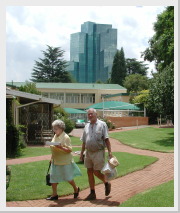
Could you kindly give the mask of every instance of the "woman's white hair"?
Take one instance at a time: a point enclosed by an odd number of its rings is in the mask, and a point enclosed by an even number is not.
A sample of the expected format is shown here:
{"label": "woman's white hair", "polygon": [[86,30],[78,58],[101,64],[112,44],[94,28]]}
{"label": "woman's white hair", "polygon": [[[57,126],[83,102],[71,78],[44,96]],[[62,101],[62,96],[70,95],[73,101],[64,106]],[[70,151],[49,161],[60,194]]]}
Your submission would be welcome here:
{"label": "woman's white hair", "polygon": [[61,120],[56,120],[52,123],[52,127],[57,126],[61,129],[63,129],[64,131],[65,127],[65,123]]}

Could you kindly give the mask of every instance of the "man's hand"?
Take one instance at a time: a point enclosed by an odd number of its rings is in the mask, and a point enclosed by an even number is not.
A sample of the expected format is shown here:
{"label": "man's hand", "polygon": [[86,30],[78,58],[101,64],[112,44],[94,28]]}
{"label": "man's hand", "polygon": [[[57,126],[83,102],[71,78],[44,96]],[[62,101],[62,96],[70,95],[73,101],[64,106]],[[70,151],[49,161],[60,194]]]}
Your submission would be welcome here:
{"label": "man's hand", "polygon": [[80,161],[84,161],[84,156],[82,152],[80,155]]}

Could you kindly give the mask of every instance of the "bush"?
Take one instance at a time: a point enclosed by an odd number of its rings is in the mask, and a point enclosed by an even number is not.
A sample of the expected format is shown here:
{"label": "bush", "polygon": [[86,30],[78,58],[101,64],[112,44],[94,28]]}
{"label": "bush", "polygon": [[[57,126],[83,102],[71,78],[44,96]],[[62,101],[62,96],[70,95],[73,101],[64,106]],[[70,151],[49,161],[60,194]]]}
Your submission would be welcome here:
{"label": "bush", "polygon": [[62,120],[64,121],[65,125],[65,132],[68,134],[74,129],[75,125],[74,121],[71,120],[67,118],[63,118]]}
{"label": "bush", "polygon": [[108,127],[108,129],[115,129],[115,125],[109,120],[106,118],[101,118],[100,120],[104,121],[107,125]]}
{"label": "bush", "polygon": [[57,107],[59,108],[55,108],[54,111],[54,119],[61,119],[62,120],[64,118],[68,118],[68,113],[66,113],[64,109],[61,107]]}
{"label": "bush", "polygon": [[10,125],[7,125],[6,130],[6,153],[7,157],[15,157],[20,155],[20,151],[19,138],[19,131],[17,127],[16,129],[16,126],[12,124],[8,124]]}
{"label": "bush", "polygon": [[25,134],[27,127],[26,127],[23,125],[18,125],[17,127],[19,131],[19,145],[21,149],[28,147],[27,146],[27,144],[25,138]]}
{"label": "bush", "polygon": [[11,175],[11,170],[7,165],[6,168],[6,190],[9,186]]}

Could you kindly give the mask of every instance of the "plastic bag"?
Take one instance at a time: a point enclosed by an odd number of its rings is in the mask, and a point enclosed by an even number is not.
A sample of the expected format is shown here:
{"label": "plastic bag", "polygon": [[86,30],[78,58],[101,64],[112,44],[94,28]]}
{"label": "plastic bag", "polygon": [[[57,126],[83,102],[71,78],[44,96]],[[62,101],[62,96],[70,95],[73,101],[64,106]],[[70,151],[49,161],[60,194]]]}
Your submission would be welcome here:
{"label": "plastic bag", "polygon": [[105,176],[105,180],[108,181],[114,179],[116,176],[117,178],[117,169],[112,167],[109,163],[108,161],[104,166],[101,171]]}
{"label": "plastic bag", "polygon": [[112,169],[113,169],[109,163],[108,161],[104,166],[101,171],[103,174],[111,173]]}
{"label": "plastic bag", "polygon": [[115,168],[114,167],[111,171],[111,173],[106,173],[105,176],[105,181],[107,181],[107,182],[111,180],[116,178],[117,176],[117,169]]}

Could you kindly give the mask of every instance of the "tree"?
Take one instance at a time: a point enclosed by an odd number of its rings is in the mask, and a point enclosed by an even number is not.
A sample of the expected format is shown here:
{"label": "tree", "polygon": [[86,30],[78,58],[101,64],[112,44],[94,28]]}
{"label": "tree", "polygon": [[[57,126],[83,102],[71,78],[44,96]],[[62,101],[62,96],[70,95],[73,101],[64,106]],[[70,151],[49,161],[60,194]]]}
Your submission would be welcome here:
{"label": "tree", "polygon": [[126,62],[127,75],[134,74],[140,74],[145,76],[147,73],[148,67],[146,67],[147,65],[142,63],[145,63],[141,61],[137,61],[137,59],[133,58],[128,58],[127,57]]}
{"label": "tree", "polygon": [[143,54],[145,60],[155,61],[157,70],[158,72],[153,74],[153,78],[150,80],[149,87],[149,99],[148,103],[149,107],[148,109],[161,116],[168,119],[174,120],[174,6],[170,6],[165,8],[167,9],[157,17],[157,21],[154,25],[155,35],[149,40],[150,47],[145,50]]}
{"label": "tree", "polygon": [[144,90],[148,89],[148,78],[145,76],[143,76],[139,74],[133,74],[126,76],[125,81],[124,79],[123,85],[127,90],[127,92],[131,92],[136,93],[142,90]]}
{"label": "tree", "polygon": [[170,65],[170,63],[174,61],[174,6],[168,6],[165,11],[158,15],[157,20],[157,21],[154,25],[154,29],[155,33],[153,37],[149,40],[150,47],[145,50],[142,54],[142,55],[144,57],[144,61],[145,60],[151,61],[149,62],[155,61],[155,63],[157,71],[161,72],[166,66]]}
{"label": "tree", "polygon": [[46,51],[42,51],[44,56],[44,58],[43,59],[39,58],[39,61],[35,61],[35,65],[33,69],[32,75],[32,79],[30,79],[34,82],[71,82],[71,78],[68,72],[66,71],[67,63],[63,58],[64,51],[59,47],[52,47],[47,45],[47,47],[48,47]]}
{"label": "tree", "polygon": [[174,114],[174,64],[172,63],[164,69],[163,72],[159,73],[155,73],[153,79],[152,78],[150,82],[149,93],[149,98],[148,102],[149,108],[163,117],[167,119],[169,119],[173,120]]}
{"label": "tree", "polygon": [[126,74],[126,64],[125,60],[124,51],[122,47],[120,51],[118,49],[117,51],[114,58],[113,63],[111,77],[111,83],[122,85],[123,83],[124,78],[125,80]]}
{"label": "tree", "polygon": [[36,85],[34,82],[30,82],[26,81],[24,86],[20,86],[19,89],[19,91],[21,91],[29,93],[36,94],[40,95],[41,93],[41,92],[37,90]]}

